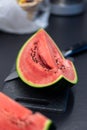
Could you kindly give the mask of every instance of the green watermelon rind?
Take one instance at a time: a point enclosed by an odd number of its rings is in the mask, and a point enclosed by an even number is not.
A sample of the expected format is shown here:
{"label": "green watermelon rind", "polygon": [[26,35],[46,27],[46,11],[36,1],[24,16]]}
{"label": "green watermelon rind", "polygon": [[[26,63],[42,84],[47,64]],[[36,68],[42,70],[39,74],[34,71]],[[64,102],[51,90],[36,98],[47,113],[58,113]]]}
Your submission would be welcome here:
{"label": "green watermelon rind", "polygon": [[49,119],[48,119],[45,124],[44,127],[44,129],[42,130],[50,130],[50,125],[51,127],[52,121]]}
{"label": "green watermelon rind", "polygon": [[[77,73],[75,67],[72,62],[71,62],[75,76],[75,79],[73,80],[69,80],[65,77],[63,76],[65,75],[60,75],[55,81],[47,84],[40,84],[32,83],[31,81],[27,81],[26,79],[21,72],[18,66],[18,63],[23,49],[28,43],[29,45],[29,42],[37,33],[38,32],[44,29],[41,29],[38,31],[26,41],[19,51],[18,56],[17,54],[16,65],[16,70],[18,75],[22,81],[26,83],[26,84],[36,88],[40,88],[50,86],[58,82],[63,79],[67,81],[65,82],[68,82],[72,84],[73,85],[75,85],[78,81]],[[62,53],[51,37],[50,37],[54,43],[57,48],[63,59],[65,59]],[[49,36],[48,33],[47,35]]]}

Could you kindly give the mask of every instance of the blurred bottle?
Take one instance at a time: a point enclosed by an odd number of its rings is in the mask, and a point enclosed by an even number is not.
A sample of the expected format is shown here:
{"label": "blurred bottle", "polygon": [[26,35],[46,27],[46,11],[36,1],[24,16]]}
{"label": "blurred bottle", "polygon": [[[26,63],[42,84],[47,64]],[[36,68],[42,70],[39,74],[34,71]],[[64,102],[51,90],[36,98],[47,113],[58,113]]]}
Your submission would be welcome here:
{"label": "blurred bottle", "polygon": [[57,15],[76,15],[84,12],[85,10],[85,4],[84,0],[50,0],[51,6],[51,13]]}

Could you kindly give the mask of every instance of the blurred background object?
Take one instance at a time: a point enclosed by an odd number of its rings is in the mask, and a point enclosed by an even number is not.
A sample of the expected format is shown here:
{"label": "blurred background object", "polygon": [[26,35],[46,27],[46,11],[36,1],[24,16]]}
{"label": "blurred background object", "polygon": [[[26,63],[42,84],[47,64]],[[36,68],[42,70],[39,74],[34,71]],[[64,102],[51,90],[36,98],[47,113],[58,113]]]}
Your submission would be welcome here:
{"label": "blurred background object", "polygon": [[[50,22],[49,18],[50,14],[52,14],[65,16],[69,15],[68,16],[79,14],[85,11],[85,5],[86,5],[84,0],[7,0],[0,0],[0,30],[8,32],[13,33],[19,34],[32,33],[36,31],[40,28],[46,28],[50,23],[48,22]],[[20,3],[19,1],[26,2],[24,3]]]}
{"label": "blurred background object", "polygon": [[76,15],[84,12],[85,10],[85,1],[83,0],[51,0],[51,13],[57,15]]}
{"label": "blurred background object", "polygon": [[30,20],[33,20],[36,15],[37,15],[40,4],[43,0],[17,0],[18,4],[22,9],[26,11]]}
{"label": "blurred background object", "polygon": [[[12,33],[19,34],[23,34],[32,33],[36,31],[40,28],[46,28],[48,26],[49,22],[50,11],[49,0],[44,0],[42,1],[43,0],[38,1],[40,0],[33,0],[33,2],[30,0],[32,4],[27,3],[27,5],[23,6],[23,8],[18,4],[17,0],[0,0],[0,30]],[[25,11],[27,8],[28,10],[29,11]],[[32,6],[32,7],[29,6],[33,5]],[[38,8],[35,7],[38,6]],[[25,8],[25,9],[24,11],[24,6]],[[43,2],[40,2],[41,1]]]}

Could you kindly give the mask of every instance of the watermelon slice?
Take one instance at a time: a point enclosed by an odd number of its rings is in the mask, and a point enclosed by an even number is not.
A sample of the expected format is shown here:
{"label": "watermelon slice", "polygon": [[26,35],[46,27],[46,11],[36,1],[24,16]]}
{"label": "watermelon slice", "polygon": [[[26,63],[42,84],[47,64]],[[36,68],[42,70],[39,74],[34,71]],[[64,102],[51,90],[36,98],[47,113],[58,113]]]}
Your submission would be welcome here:
{"label": "watermelon slice", "polygon": [[24,44],[21,48],[18,54],[16,62],[16,69],[19,76],[22,81],[30,86],[38,88],[41,88],[53,85],[53,84],[57,83],[57,86],[62,86],[63,84],[68,87],[72,86],[76,84],[78,80],[77,73],[74,64],[69,60],[64,58],[63,54],[62,53],[56,44],[53,40],[47,33],[45,30],[41,29],[38,31],[26,42]]}
{"label": "watermelon slice", "polygon": [[52,123],[52,121],[45,116],[38,112],[33,113],[32,111],[22,106],[13,100],[11,98],[0,92],[0,130],[49,130]]}

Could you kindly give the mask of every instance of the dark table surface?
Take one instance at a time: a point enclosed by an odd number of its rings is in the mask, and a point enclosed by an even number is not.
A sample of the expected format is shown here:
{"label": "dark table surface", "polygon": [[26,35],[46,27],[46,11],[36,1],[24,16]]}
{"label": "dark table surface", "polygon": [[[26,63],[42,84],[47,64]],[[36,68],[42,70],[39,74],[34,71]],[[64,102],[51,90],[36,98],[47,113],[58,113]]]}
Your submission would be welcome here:
{"label": "dark table surface", "polygon": [[[74,57],[74,63],[76,67],[78,74],[78,80],[79,78],[78,84],[75,85],[72,89],[72,96],[70,97],[68,105],[67,110],[65,113],[61,114],[59,114],[58,119],[58,124],[57,129],[60,130],[87,130],[87,52],[83,53]],[[64,50],[72,45],[72,44],[83,41],[87,41],[87,10],[85,13],[77,16],[67,17],[63,17],[55,16],[51,15],[49,21],[49,25],[46,29],[46,31],[50,34],[61,50]],[[32,34],[21,35],[13,34],[8,33],[0,31],[0,88],[4,86],[4,80],[9,73],[11,69],[16,58],[18,52],[21,46]],[[53,118],[54,116],[54,122],[55,124],[55,116],[57,115],[52,114],[51,113],[50,118]]]}

